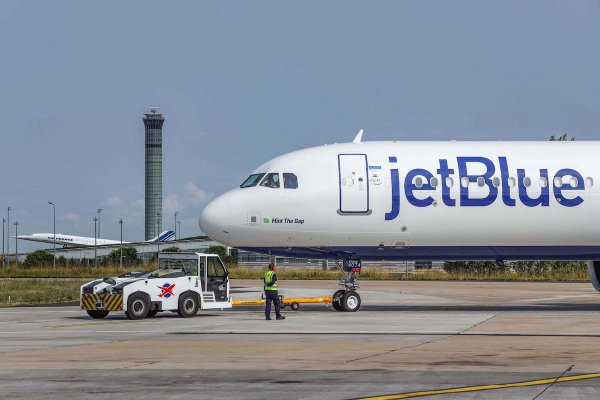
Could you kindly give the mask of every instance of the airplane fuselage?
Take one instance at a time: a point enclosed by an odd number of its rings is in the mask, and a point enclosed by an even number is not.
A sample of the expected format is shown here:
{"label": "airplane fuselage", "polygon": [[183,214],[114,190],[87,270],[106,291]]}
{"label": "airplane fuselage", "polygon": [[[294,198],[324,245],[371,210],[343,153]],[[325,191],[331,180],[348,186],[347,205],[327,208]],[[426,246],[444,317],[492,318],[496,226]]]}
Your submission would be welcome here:
{"label": "airplane fuselage", "polygon": [[600,180],[599,142],[365,142],[330,145],[302,150],[277,157],[256,169],[252,175],[259,174],[256,185],[231,190],[208,204],[201,217],[201,228],[214,239],[231,246],[281,256],[337,259],[354,256],[367,259],[429,260],[600,259],[599,189]]}

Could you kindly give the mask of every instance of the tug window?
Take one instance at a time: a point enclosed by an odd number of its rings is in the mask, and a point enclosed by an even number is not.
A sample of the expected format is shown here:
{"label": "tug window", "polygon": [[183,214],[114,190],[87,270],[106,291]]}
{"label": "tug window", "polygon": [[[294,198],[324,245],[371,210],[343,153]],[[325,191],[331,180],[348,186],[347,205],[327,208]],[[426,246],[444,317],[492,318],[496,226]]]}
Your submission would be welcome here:
{"label": "tug window", "polygon": [[298,187],[298,181],[296,175],[292,173],[283,173],[284,187],[284,188],[289,189],[297,189]]}
{"label": "tug window", "polygon": [[244,188],[256,186],[261,179],[262,179],[265,174],[266,173],[259,173],[257,174],[253,174],[248,177],[240,186],[240,188]]}
{"label": "tug window", "polygon": [[261,181],[260,186],[272,188],[280,188],[280,184],[279,175],[278,173],[268,173],[265,178]]}

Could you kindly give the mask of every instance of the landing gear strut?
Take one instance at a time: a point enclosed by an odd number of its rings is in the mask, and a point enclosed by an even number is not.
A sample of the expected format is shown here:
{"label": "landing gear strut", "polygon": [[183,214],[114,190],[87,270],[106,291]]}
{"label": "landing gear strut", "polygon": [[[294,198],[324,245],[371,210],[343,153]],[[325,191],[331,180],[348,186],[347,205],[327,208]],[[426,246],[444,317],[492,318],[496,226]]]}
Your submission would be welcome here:
{"label": "landing gear strut", "polygon": [[356,312],[360,307],[361,303],[361,299],[359,295],[356,291],[359,287],[357,280],[357,277],[361,269],[361,260],[350,259],[352,260],[344,260],[344,269],[346,273],[345,277],[338,282],[344,288],[335,292],[332,297],[332,306],[337,311]]}

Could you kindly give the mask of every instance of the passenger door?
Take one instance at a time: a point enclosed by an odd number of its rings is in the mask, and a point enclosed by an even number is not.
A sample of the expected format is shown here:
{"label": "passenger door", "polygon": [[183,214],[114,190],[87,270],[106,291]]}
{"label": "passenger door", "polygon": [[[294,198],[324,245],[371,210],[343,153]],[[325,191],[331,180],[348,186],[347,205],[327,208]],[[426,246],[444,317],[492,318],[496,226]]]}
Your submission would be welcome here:
{"label": "passenger door", "polygon": [[369,188],[367,158],[366,154],[338,154],[339,180],[339,185],[340,207],[338,211],[339,214],[370,214],[369,203]]}

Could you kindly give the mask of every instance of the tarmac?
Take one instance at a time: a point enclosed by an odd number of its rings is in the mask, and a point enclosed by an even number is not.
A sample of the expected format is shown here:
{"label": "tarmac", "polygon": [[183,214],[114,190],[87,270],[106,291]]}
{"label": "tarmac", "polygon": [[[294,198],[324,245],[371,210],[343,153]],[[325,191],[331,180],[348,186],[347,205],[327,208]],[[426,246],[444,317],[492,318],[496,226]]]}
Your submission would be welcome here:
{"label": "tarmac", "polygon": [[[362,281],[361,286],[362,308],[356,313],[340,313],[323,304],[302,305],[299,311],[284,310],[285,321],[266,321],[261,307],[243,307],[220,311],[200,311],[195,318],[181,319],[169,311],[142,321],[128,321],[122,312],[112,313],[104,320],[92,320],[77,306],[0,308],[0,398],[101,399],[120,397],[152,399],[390,399],[403,398],[464,399],[600,399],[600,294],[588,283],[478,282],[390,282]],[[330,296],[337,287],[334,281],[282,281],[280,292],[289,297]],[[260,298],[262,286],[259,281],[234,281],[233,296],[239,299]]]}

